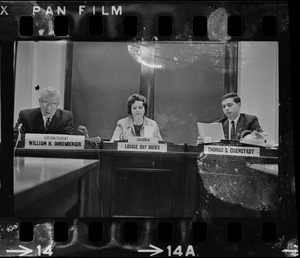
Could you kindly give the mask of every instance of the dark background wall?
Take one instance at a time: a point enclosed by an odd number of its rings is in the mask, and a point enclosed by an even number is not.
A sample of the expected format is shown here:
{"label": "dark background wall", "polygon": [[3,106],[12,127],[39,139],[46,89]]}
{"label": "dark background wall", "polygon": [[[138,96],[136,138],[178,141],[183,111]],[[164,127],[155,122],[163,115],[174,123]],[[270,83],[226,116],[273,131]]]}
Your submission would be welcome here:
{"label": "dark background wall", "polygon": [[140,70],[140,65],[129,55],[126,43],[86,42],[82,43],[78,42],[74,42],[73,49],[73,62],[72,73],[71,96],[71,109],[75,118],[75,129],[81,124],[88,128],[90,137],[97,136],[104,138],[110,139],[112,135],[118,119],[127,116],[127,99],[131,94],[139,92]]}
{"label": "dark background wall", "polygon": [[[126,109],[126,101],[131,94],[140,92],[141,88],[147,92],[147,85],[141,85],[144,77],[142,66],[152,64],[157,67],[146,75],[152,77],[154,93],[151,100],[154,112],[153,116],[149,115],[157,121],[164,139],[169,142],[195,144],[198,135],[196,122],[212,122],[222,115],[219,99],[224,94],[224,72],[225,48],[224,44],[181,44],[160,43],[154,45],[154,52],[149,51],[150,55],[146,56],[147,52],[130,51],[126,42],[117,43],[105,42],[73,42],[73,54],[71,88],[71,104],[70,108],[73,112],[75,119],[75,129],[81,124],[88,128],[90,136],[99,136],[105,139],[110,139],[118,119],[127,116]],[[139,57],[144,58],[148,63],[139,62]]]}
{"label": "dark background wall", "polygon": [[187,143],[194,146],[198,135],[197,122],[212,122],[221,117],[222,117],[222,111],[220,103],[220,98],[224,93],[224,71],[225,49],[224,44],[211,44],[168,44],[168,49],[172,48],[172,50],[178,58],[180,63],[174,64],[170,63],[168,69],[155,69],[155,76],[154,118],[160,126],[164,140],[178,144],[183,143]]}

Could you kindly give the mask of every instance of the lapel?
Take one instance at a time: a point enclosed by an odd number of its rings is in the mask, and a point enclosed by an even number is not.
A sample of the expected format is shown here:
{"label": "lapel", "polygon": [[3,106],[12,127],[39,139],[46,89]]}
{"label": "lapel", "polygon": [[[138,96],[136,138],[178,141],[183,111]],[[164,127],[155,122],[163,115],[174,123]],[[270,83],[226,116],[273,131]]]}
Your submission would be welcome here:
{"label": "lapel", "polygon": [[147,117],[145,116],[144,115],[144,119],[143,128],[144,126],[145,125],[149,125],[149,121]]}
{"label": "lapel", "polygon": [[223,124],[223,130],[225,138],[225,139],[229,139],[229,122],[227,118],[226,119]]}
{"label": "lapel", "polygon": [[132,130],[130,131],[134,134],[132,135],[135,135],[134,125],[133,124],[133,120],[132,116],[129,116],[127,122],[127,130]]}
{"label": "lapel", "polygon": [[43,133],[47,132],[46,131],[44,126],[44,122],[42,114],[40,108],[39,109],[38,107],[36,112],[34,121],[36,121],[37,130],[36,131]]}
{"label": "lapel", "polygon": [[54,128],[55,130],[55,125],[59,124],[57,123],[60,119],[59,113],[59,109],[57,109],[55,114],[53,116],[50,123],[48,130],[48,132],[53,132]]}
{"label": "lapel", "polygon": [[245,124],[245,120],[243,114],[240,114],[239,120],[238,120],[236,128],[236,138],[239,139],[242,131],[243,131],[244,126]]}

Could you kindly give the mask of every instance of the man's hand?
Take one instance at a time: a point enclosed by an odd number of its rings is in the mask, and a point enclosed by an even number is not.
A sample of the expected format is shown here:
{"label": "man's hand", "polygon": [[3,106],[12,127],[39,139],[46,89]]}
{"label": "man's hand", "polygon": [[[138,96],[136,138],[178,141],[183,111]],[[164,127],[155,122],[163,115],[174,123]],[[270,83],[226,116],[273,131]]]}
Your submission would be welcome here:
{"label": "man's hand", "polygon": [[78,130],[80,132],[84,134],[86,139],[90,138],[89,137],[87,128],[85,126],[79,125]]}
{"label": "man's hand", "polygon": [[259,132],[255,130],[253,130],[252,133],[256,138],[264,140],[267,135],[267,134],[263,132]]}

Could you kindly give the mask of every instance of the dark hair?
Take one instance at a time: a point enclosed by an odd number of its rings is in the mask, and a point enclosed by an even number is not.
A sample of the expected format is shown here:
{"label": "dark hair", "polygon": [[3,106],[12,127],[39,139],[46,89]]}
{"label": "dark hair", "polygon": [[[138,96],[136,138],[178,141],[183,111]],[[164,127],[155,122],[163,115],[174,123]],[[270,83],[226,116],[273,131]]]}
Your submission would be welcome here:
{"label": "dark hair", "polygon": [[224,95],[223,95],[220,100],[221,100],[221,102],[226,99],[231,98],[233,98],[233,101],[236,103],[240,103],[241,101],[240,97],[235,93],[228,93]]}
{"label": "dark hair", "polygon": [[133,105],[135,101],[141,101],[143,102],[144,110],[145,108],[145,113],[146,115],[148,105],[146,99],[147,98],[142,95],[136,94],[134,94],[130,96],[127,101],[127,110],[128,114],[132,115],[131,109],[132,103]]}

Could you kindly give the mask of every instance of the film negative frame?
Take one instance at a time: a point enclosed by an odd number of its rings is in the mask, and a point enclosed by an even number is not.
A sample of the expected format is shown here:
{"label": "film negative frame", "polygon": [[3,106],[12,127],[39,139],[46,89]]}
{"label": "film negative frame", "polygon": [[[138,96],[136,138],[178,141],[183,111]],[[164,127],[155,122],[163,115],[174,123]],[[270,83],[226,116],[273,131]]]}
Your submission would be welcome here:
{"label": "film negative frame", "polygon": [[[0,256],[157,256],[228,256],[232,255],[247,256],[298,256],[296,200],[295,193],[295,166],[294,157],[293,113],[292,98],[296,92],[292,83],[292,60],[290,29],[291,6],[287,1],[273,2],[239,2],[231,1],[225,2],[203,1],[177,2],[139,1],[132,3],[123,1],[99,2],[95,1],[75,2],[12,2],[0,1],[0,19],[1,121],[1,149],[0,230]],[[24,218],[14,217],[13,172],[13,133],[12,129],[14,108],[15,62],[16,41],[45,41],[61,40],[89,42],[127,42],[150,41],[174,42],[180,41],[207,42],[272,41],[278,42],[279,108],[279,138],[278,211],[276,217],[245,218],[225,217],[206,221],[195,213],[195,217],[150,218],[152,219],[134,218]],[[90,36],[91,30],[87,21],[93,11],[93,5],[102,11],[100,15],[103,19],[103,29],[100,36]],[[207,31],[193,31],[193,17],[207,17]],[[264,17],[275,17],[276,30],[272,26],[264,30],[262,21]],[[63,18],[57,23],[64,24],[64,17],[68,18],[68,25],[55,28],[55,17]],[[166,26],[168,19],[159,25],[158,17],[171,17],[171,27]],[[21,27],[19,19],[29,19],[22,23],[33,22],[33,30],[26,26]],[[220,11],[218,23],[215,27],[216,20],[212,20],[216,11]],[[137,17],[137,20],[124,20],[124,17]],[[137,29],[133,31],[131,25],[137,21]],[[228,17],[232,17],[233,25],[228,25]],[[150,12],[145,13],[145,3]],[[232,36],[227,35],[229,26]],[[20,29],[25,36],[19,34]],[[127,22],[129,26],[123,26]],[[273,31],[268,35],[269,30]]]}

